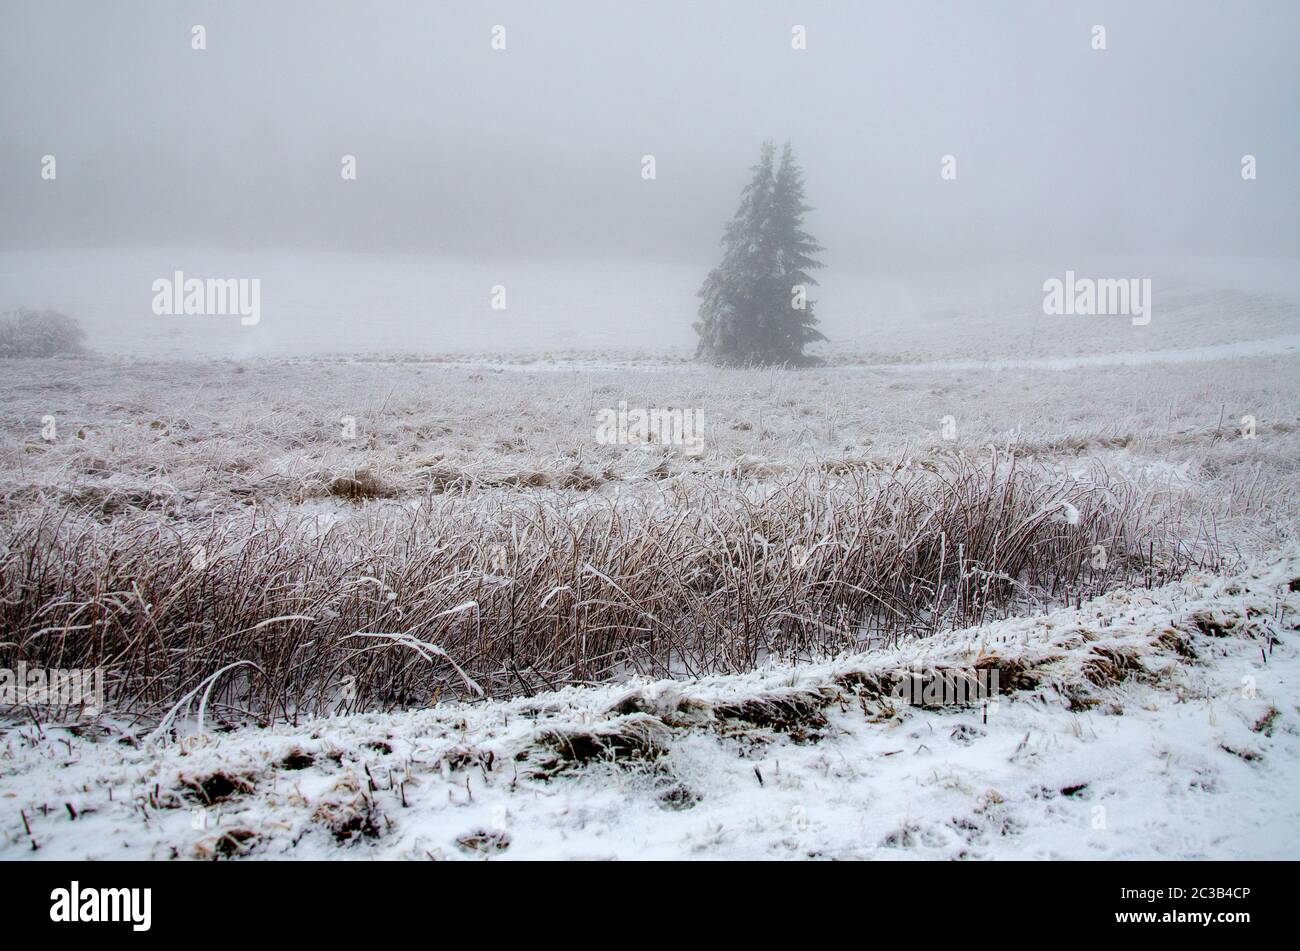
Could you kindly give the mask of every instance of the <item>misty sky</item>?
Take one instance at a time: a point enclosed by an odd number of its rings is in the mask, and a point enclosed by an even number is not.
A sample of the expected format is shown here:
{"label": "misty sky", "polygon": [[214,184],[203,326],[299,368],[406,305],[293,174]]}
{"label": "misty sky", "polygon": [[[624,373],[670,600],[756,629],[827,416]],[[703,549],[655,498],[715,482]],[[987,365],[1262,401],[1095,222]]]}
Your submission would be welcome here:
{"label": "misty sky", "polygon": [[[1282,257],[1300,251],[1300,3],[1278,2],[808,2],[341,2],[125,3],[0,0],[0,246],[11,248],[190,245],[428,251],[461,255],[604,256],[710,263],[762,139],[792,139],[806,168],[813,230],[834,267],[862,269],[1089,251]],[[1242,182],[1239,163],[1246,152],[1258,157],[1258,181]],[[942,155],[957,155],[957,181],[939,179]],[[40,180],[41,155],[57,156],[57,181]],[[340,157],[357,155],[358,180],[340,179]],[[808,49],[791,50],[792,25],[806,25]],[[1091,49],[1091,25],[1106,25],[1107,50]],[[489,48],[493,25],[506,25],[507,50]],[[658,180],[642,180],[640,159],[656,156]],[[190,28],[207,28],[207,50],[192,51]]]}

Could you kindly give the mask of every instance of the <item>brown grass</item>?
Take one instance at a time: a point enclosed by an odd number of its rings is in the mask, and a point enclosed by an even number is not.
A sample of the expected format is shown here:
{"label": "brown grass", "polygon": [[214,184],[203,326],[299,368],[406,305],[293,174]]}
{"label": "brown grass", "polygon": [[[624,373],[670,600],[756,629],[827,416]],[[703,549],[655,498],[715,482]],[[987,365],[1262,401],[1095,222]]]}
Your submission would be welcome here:
{"label": "brown grass", "polygon": [[[288,718],[328,711],[423,706],[440,698],[514,695],[638,673],[679,676],[750,669],[767,657],[813,658],[1079,599],[1120,584],[1160,585],[1192,565],[1218,567],[1212,537],[1168,499],[1147,494],[1099,469],[1084,478],[988,455],[980,463],[959,456],[924,470],[903,466],[891,472],[855,468],[834,477],[811,466],[767,487],[731,481],[657,483],[657,495],[638,500],[537,498],[513,502],[431,493],[417,509],[363,507],[347,521],[323,530],[312,518],[255,510],[246,518],[181,523],[147,513],[119,516],[109,524],[48,509],[13,516],[0,530],[0,666],[99,667],[107,669],[113,708],[156,720],[191,691],[208,697],[209,721]],[[1106,568],[1092,567],[1098,544],[1107,550]]]}

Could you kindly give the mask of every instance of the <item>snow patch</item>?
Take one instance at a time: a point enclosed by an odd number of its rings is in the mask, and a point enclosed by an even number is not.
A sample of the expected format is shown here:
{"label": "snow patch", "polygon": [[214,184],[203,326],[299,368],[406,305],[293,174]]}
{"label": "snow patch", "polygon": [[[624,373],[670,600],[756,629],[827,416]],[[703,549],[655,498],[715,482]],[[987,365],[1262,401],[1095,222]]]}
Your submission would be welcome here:
{"label": "snow patch", "polygon": [[[1300,857],[1300,735],[1296,694],[1300,554],[1293,551],[1232,577],[1196,576],[1157,589],[1116,592],[1072,609],[938,635],[890,650],[737,675],[559,690],[511,701],[445,704],[423,711],[326,718],[300,724],[146,743],[107,729],[7,726],[0,735],[0,854],[5,858],[616,858],[1295,858]],[[1002,693],[989,704],[906,706],[888,688],[897,670],[997,669]]]}

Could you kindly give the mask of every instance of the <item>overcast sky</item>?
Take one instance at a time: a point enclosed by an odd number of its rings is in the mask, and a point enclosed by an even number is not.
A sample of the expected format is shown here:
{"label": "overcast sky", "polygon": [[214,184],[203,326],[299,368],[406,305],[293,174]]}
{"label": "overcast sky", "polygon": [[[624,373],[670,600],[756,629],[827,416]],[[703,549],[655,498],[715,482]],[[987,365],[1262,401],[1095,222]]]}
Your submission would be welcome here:
{"label": "overcast sky", "polygon": [[[813,229],[838,267],[868,269],[1082,251],[1286,256],[1300,250],[1300,2],[1273,2],[823,2],[391,2],[83,2],[0,0],[0,245],[9,248],[162,245],[432,250],[462,255],[607,256],[710,262],[762,139],[792,140],[806,168]],[[342,155],[357,156],[357,181],[341,180]],[[957,180],[939,178],[943,155],[956,155]],[[1259,179],[1242,181],[1241,159],[1255,154]],[[57,180],[39,177],[45,153],[57,156]],[[205,26],[207,50],[191,50],[192,25]],[[656,156],[657,180],[641,178],[642,155]],[[791,49],[793,25],[806,26],[807,50]],[[1092,25],[1105,25],[1107,50],[1092,49]],[[506,50],[490,48],[496,24],[506,26]]]}

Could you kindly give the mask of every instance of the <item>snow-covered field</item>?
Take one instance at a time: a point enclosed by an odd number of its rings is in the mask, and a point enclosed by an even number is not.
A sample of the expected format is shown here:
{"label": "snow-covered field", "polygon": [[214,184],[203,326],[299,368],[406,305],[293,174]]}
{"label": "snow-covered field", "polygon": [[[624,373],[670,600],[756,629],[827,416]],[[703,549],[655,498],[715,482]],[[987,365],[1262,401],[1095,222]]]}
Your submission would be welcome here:
{"label": "snow-covered field", "polygon": [[[1196,575],[1158,589],[1118,592],[1072,609],[943,634],[904,647],[734,676],[576,688],[505,702],[441,705],[427,711],[317,719],[275,728],[164,737],[121,733],[111,724],[73,731],[29,725],[7,729],[0,743],[0,855],[6,858],[543,858],[1288,858],[1300,858],[1300,711],[1295,688],[1300,670],[1300,556],[1294,552],[1226,579]],[[892,695],[893,672],[997,669],[1000,691],[989,703],[911,706]]]}
{"label": "snow-covered field", "polygon": [[[206,4],[65,2],[0,5],[0,860],[589,859],[1300,859],[1300,192],[1296,176],[1299,2],[1257,0],[1247,13],[1212,0],[937,3],[491,3]],[[123,898],[72,876],[48,923],[120,916]],[[984,906],[1106,907],[1045,874],[1030,891],[990,887]],[[1250,910],[1204,916],[1179,909],[1169,922],[1249,921]],[[1120,901],[1146,901],[1153,882],[1124,881]],[[1082,874],[1097,890],[1133,870]],[[1049,931],[1011,918],[1012,941]],[[61,868],[17,866],[28,886]],[[914,890],[922,916],[936,910],[933,887]],[[159,915],[192,907],[157,891]]]}
{"label": "snow-covered field", "polygon": [[[696,264],[586,260],[521,261],[441,258],[428,255],[261,251],[235,252],[209,248],[0,251],[0,309],[49,306],[76,316],[86,325],[92,346],[100,352],[187,358],[316,357],[338,354],[420,354],[428,357],[555,364],[628,362],[677,365],[692,355],[696,339],[691,327],[705,270]],[[1293,259],[1035,259],[1011,265],[897,274],[830,257],[812,296],[828,342],[813,350],[835,364],[859,364],[1042,359],[1212,347],[1242,350],[1242,344],[1297,335],[1300,271]],[[1138,276],[1152,279],[1152,320],[1136,327],[1127,319],[1048,316],[1043,313],[1043,283],[1070,268],[1082,275]],[[178,270],[199,278],[252,277],[261,281],[260,322],[251,328],[231,318],[159,317],[152,312],[153,282]],[[504,310],[491,306],[496,286],[504,288]]]}
{"label": "snow-covered field", "polygon": [[[10,361],[0,385],[0,469],[9,498],[30,501],[88,500],[211,511],[261,501],[311,499],[321,479],[371,469],[407,500],[454,476],[482,485],[516,481],[530,488],[560,487],[577,470],[588,487],[606,494],[646,487],[649,472],[694,480],[781,475],[806,466],[886,466],[909,454],[928,460],[995,447],[1080,468],[1093,459],[1130,473],[1179,480],[1231,493],[1234,479],[1275,490],[1282,513],[1294,513],[1296,461],[1300,456],[1300,407],[1295,394],[1297,354],[1283,349],[1275,354],[1202,361],[1103,366],[917,367],[909,373],[834,366],[795,373],[776,370],[719,370],[696,366],[529,370],[416,361],[374,362],[307,360],[189,361],[104,358]],[[596,441],[596,413],[624,402],[631,408],[699,408],[705,425],[702,453],[690,456],[676,446],[603,446]],[[55,420],[57,439],[42,438],[45,417]],[[1242,435],[1246,417],[1254,419],[1253,439]]]}
{"label": "snow-covered field", "polygon": [[[690,364],[682,327],[659,328],[650,314],[687,312],[697,275],[605,274],[608,301],[638,299],[629,285],[654,285],[638,312],[610,312],[597,333],[563,309],[606,306],[537,269],[551,303],[519,286],[506,313],[469,314],[493,274],[378,261],[283,260],[263,294],[296,286],[291,313],[267,305],[258,327],[169,323],[140,311],[136,285],[160,262],[108,261],[65,259],[104,281],[69,280],[65,308],[89,310],[90,356],[6,361],[0,383],[0,575],[6,591],[0,645],[17,661],[93,641],[137,701],[94,722],[35,721],[14,710],[0,727],[0,855],[7,857],[1149,857],[1300,857],[1300,732],[1296,725],[1300,415],[1295,298],[1285,279],[1168,283],[1150,326],[1044,317],[1024,270],[972,286],[953,276],[907,293],[826,282],[827,365],[802,371],[717,369]],[[896,669],[993,665],[1004,674],[996,706],[919,708],[891,701],[887,680]],[[608,445],[596,437],[597,414],[621,406],[697,410],[705,423],[700,452],[663,444]],[[352,646],[352,631],[414,636],[454,650],[445,663],[397,644]],[[152,738],[158,716],[188,691],[212,684],[204,735],[191,708]],[[321,717],[343,673],[361,679],[364,711]],[[821,595],[853,589],[906,620],[884,637],[877,616]],[[7,254],[8,293],[29,298],[40,256]],[[448,295],[451,317],[412,334],[410,301]],[[371,310],[345,292],[350,273],[357,293],[403,286]],[[237,660],[276,672],[256,694],[250,672],[221,676]],[[926,514],[923,490],[955,486],[947,511]],[[1022,574],[1001,575],[1009,539],[1020,539]],[[516,632],[547,639],[517,664]],[[873,315],[836,311],[835,300],[872,300]],[[455,660],[470,668],[490,697],[476,700]],[[1098,542],[1113,558],[1108,569],[1086,568]],[[495,564],[491,540],[505,540],[510,563]],[[194,538],[219,540],[195,559]]]}

